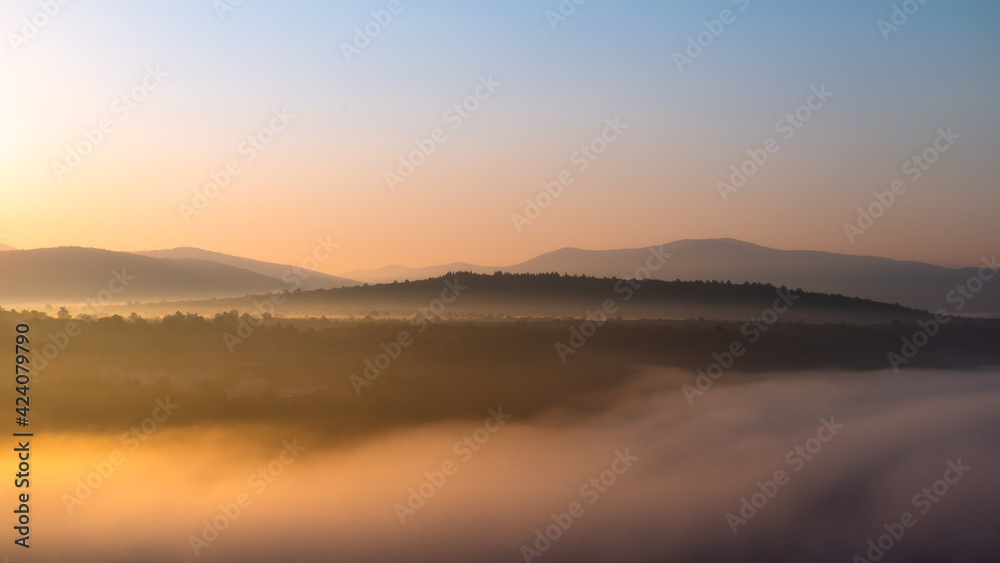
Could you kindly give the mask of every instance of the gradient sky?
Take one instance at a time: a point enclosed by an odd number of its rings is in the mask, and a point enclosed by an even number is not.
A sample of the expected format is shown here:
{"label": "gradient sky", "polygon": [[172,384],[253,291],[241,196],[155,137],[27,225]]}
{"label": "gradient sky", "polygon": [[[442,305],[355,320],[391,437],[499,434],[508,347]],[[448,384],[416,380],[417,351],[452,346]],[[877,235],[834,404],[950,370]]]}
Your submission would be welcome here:
{"label": "gradient sky", "polygon": [[[363,51],[347,63],[341,48],[390,1],[343,2],[247,0],[220,19],[211,0],[71,2],[17,49],[10,42],[41,7],[34,1],[16,0],[0,5],[0,124],[0,242],[20,248],[76,245],[127,251],[190,246],[284,263],[301,263],[322,236],[342,245],[319,269],[331,273],[398,263],[419,266],[456,261],[505,266],[565,246],[599,249],[647,246],[683,238],[731,237],[778,248],[879,255],[955,266],[970,265],[997,251],[1000,191],[995,172],[1000,139],[1000,4],[984,0],[928,1],[886,41],[876,22],[891,18],[894,1],[774,2],[717,0],[706,2],[587,0],[553,30],[546,15],[559,1],[410,1]],[[775,122],[807,101],[811,87],[824,85],[835,94],[738,192],[724,202],[715,185],[775,132]],[[275,108],[287,108],[296,119],[198,215],[185,222],[178,208],[234,158],[245,138],[267,125]],[[852,245],[843,228],[897,178],[908,182],[908,191]],[[446,129],[447,139],[405,183],[390,191],[384,175],[436,128]],[[567,167],[577,180],[519,235],[510,218]],[[569,158],[616,116],[630,127],[587,171],[578,174]],[[60,183],[52,165],[104,119],[111,119],[116,129]],[[950,127],[962,137],[914,184],[902,171],[903,163],[933,144],[937,129]],[[726,8],[736,18],[681,74],[671,57]],[[491,76],[503,85],[456,131],[445,122],[444,111],[473,93],[481,77]],[[123,121],[113,103],[140,83],[151,64],[168,75]]]}

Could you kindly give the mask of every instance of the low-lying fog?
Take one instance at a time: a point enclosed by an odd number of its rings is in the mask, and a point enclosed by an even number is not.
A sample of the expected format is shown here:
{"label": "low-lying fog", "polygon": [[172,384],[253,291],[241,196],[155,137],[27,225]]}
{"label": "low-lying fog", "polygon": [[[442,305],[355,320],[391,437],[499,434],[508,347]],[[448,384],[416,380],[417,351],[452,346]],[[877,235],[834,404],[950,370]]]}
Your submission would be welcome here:
{"label": "low-lying fog", "polygon": [[119,435],[45,434],[32,440],[32,549],[7,548],[12,561],[407,561],[548,562],[615,561],[850,562],[854,556],[887,561],[986,561],[1000,553],[1000,429],[1000,379],[997,372],[793,373],[746,377],[728,374],[690,406],[680,388],[695,377],[687,372],[655,370],[631,387],[613,407],[595,416],[576,419],[556,410],[537,420],[504,419],[501,403],[483,417],[382,435],[359,446],[330,448],[300,431],[253,427],[171,428],[169,418],[141,440],[123,441]]}

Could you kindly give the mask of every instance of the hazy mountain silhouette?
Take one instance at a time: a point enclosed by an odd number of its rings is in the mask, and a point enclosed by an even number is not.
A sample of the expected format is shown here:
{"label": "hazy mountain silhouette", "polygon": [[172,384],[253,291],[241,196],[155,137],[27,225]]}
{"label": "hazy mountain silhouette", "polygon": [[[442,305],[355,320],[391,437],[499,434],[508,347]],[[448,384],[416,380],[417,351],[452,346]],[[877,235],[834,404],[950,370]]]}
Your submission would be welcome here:
{"label": "hazy mountain silhouette", "polygon": [[[731,239],[688,240],[662,245],[662,252],[673,254],[665,265],[652,275],[653,279],[690,281],[709,280],[767,283],[823,293],[838,294],[930,310],[942,308],[952,312],[954,306],[945,297],[958,285],[977,275],[979,267],[953,269],[923,263],[868,256],[847,255],[817,251],[784,251]],[[464,265],[461,269],[476,272],[500,271],[514,273],[539,273],[552,272],[603,277],[620,276],[631,277],[649,255],[648,248],[596,251],[565,247],[512,266],[496,268]],[[456,269],[453,264],[417,269],[394,267],[372,270],[348,272],[345,276],[371,283],[439,276]],[[1000,281],[984,284],[982,291],[967,303],[961,313],[1000,314]]]}
{"label": "hazy mountain silhouette", "polygon": [[0,244],[0,251],[8,251],[17,250],[17,249],[8,245],[1,243]]}
{"label": "hazy mountain silhouette", "polygon": [[206,260],[158,258],[129,253],[77,247],[63,247],[44,249],[11,251],[0,253],[0,306],[53,303],[78,303],[99,297],[99,291],[124,287],[116,272],[130,283],[114,297],[115,302],[123,303],[127,300],[200,299],[235,296],[294,288],[278,278],[234,266]]}
{"label": "hazy mountain silhouette", "polygon": [[189,247],[181,247],[169,250],[160,250],[136,252],[136,254],[158,258],[183,259],[193,259],[209,261],[236,267],[280,280],[290,274],[300,278],[300,286],[302,290],[327,289],[355,285],[360,285],[360,282],[303,268],[267,262]]}
{"label": "hazy mountain silhouette", "polygon": [[[141,277],[143,281],[128,288],[127,300],[185,300],[236,297],[275,290],[330,289],[361,284],[354,279],[372,283],[437,278],[455,270],[478,274],[507,273],[557,273],[603,277],[631,278],[649,256],[649,248],[597,251],[569,248],[550,252],[513,266],[495,267],[458,263],[416,269],[399,266],[350,272],[339,277],[302,269],[193,248],[127,253],[72,247],[18,251],[2,245],[7,251],[0,253],[0,305],[82,302],[107,286],[115,269],[129,268],[129,274]],[[690,281],[711,280],[773,284],[813,292],[856,297],[933,311],[940,308],[956,312],[946,298],[958,286],[978,275],[979,267],[953,268],[868,256],[857,256],[815,251],[783,251],[730,239],[681,240],[660,246],[660,251],[672,255],[658,271],[652,272],[653,279]],[[1000,283],[985,282],[973,299],[967,299],[962,314],[1000,314]]]}
{"label": "hazy mountain silhouette", "polygon": [[[600,311],[608,301],[613,302],[608,316],[635,319],[685,319],[746,320],[758,317],[777,303],[780,311],[791,305],[779,318],[783,321],[817,323],[888,324],[894,321],[911,322],[932,317],[929,312],[864,299],[810,292],[786,291],[769,284],[654,280],[633,284],[617,279],[553,274],[481,274],[458,272],[442,277],[415,281],[308,291],[284,295],[274,311],[285,317],[308,317],[324,315],[335,317],[406,318],[422,310],[422,315],[434,315],[428,307],[442,296],[443,288],[457,288],[461,295],[437,314],[454,318],[581,317],[606,314]],[[255,304],[268,301],[265,295],[249,295],[241,297],[150,304],[137,308],[120,307],[114,311],[124,315],[135,309],[146,315],[164,315],[180,310],[206,313],[234,310],[259,314],[262,310]]]}

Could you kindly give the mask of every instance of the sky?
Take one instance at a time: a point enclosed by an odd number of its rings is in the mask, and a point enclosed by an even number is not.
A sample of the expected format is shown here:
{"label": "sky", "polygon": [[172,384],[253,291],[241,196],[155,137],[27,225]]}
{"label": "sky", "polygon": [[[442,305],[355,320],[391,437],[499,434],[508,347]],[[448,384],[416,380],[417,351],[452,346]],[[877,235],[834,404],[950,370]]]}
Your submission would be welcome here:
{"label": "sky", "polygon": [[82,246],[129,251],[191,246],[281,263],[300,264],[323,239],[340,245],[317,269],[331,274],[395,264],[417,267],[459,261],[503,267],[564,246],[604,249],[650,246],[679,239],[730,237],[782,249],[809,249],[965,266],[997,253],[1000,189],[994,171],[1000,136],[1000,38],[991,27],[1000,15],[1000,4],[984,0],[793,2],[714,0],[708,2],[572,0],[482,2],[386,0],[347,2],[235,0],[101,1],[15,0],[0,7],[0,242],[19,248]]}

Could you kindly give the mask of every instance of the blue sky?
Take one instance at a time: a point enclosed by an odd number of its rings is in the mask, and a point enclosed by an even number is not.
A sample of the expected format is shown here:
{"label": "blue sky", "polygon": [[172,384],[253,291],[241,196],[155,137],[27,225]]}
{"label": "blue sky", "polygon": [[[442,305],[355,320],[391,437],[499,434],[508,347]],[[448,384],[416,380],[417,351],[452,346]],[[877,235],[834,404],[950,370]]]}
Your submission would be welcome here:
{"label": "blue sky", "polygon": [[[189,245],[291,263],[315,236],[334,234],[344,241],[344,256],[330,271],[400,262],[417,265],[456,260],[503,265],[563,246],[602,248],[648,245],[680,238],[728,236],[781,248],[810,248],[957,264],[973,263],[996,246],[995,216],[1000,204],[993,162],[1000,146],[1000,40],[992,27],[1000,15],[1000,4],[983,1],[927,1],[886,41],[877,24],[905,2],[766,2],[760,1],[664,2],[587,0],[553,30],[545,12],[559,10],[560,2],[504,2],[408,1],[360,54],[345,62],[343,47],[390,2],[246,1],[220,19],[211,0],[70,2],[16,52],[9,37],[41,9],[37,2],[13,1],[0,8],[6,43],[0,51],[2,73],[0,171],[7,211],[0,211],[0,228],[9,244],[24,248],[73,244],[123,249]],[[294,125],[194,223],[182,221],[176,209],[280,106],[296,114]],[[631,126],[626,135],[525,232],[515,232],[510,218],[565,166],[574,149],[594,137],[609,117],[619,117]],[[851,244],[842,227],[899,175],[902,163],[931,144],[940,126],[960,131],[962,141],[874,227]],[[150,65],[160,65],[169,77],[68,180],[56,181],[51,166],[82,133],[108,115],[111,101],[134,86]],[[824,85],[836,94],[733,199],[722,202],[715,184],[773,132],[776,121],[805,102],[811,88]],[[397,193],[387,191],[384,174],[442,122],[442,112],[471,93],[481,77],[491,76],[503,85]],[[736,18],[680,73],[671,56],[728,8]],[[261,223],[293,224],[288,233],[261,232]],[[39,227],[43,219],[73,226],[62,231]]]}

